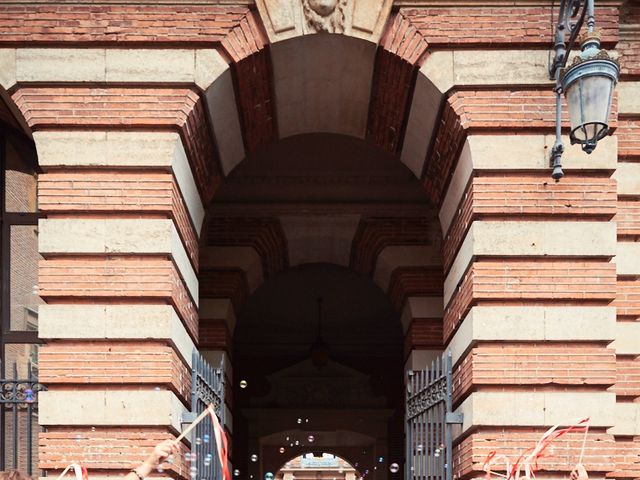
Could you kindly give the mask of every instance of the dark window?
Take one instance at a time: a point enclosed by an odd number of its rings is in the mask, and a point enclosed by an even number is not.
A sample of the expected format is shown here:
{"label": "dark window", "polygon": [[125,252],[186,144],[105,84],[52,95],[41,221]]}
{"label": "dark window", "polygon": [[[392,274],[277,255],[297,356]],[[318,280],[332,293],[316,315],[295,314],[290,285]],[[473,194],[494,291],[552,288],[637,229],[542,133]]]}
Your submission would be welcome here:
{"label": "dark window", "polygon": [[0,261],[2,276],[2,292],[0,298],[1,323],[0,348],[1,373],[4,378],[14,371],[14,362],[20,373],[25,372],[29,361],[37,367],[36,347],[32,346],[38,343],[38,308],[42,301],[38,295],[37,274],[39,260],[38,247],[37,168],[34,151],[29,141],[17,134],[5,131],[0,133],[0,194],[1,212]]}
{"label": "dark window", "polygon": [[0,391],[0,469],[19,469],[29,473],[36,472],[37,458],[38,425],[36,396],[33,384],[25,381],[38,377],[38,308],[42,301],[38,294],[37,276],[40,257],[38,250],[37,165],[33,143],[22,134],[0,125],[0,266],[1,276],[0,313],[0,377],[2,384]]}

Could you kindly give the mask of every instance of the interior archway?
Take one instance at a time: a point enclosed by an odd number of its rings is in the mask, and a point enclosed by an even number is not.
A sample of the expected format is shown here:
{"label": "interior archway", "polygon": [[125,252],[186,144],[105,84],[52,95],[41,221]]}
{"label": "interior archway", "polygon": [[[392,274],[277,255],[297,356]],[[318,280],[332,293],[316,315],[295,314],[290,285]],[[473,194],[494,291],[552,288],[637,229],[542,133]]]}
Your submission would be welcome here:
{"label": "interior archway", "polygon": [[304,454],[291,458],[286,462],[275,472],[274,476],[276,480],[353,480],[361,476],[361,472],[354,465],[354,463],[332,452],[323,451],[319,451]]}
{"label": "interior archway", "polygon": [[207,212],[200,248],[200,349],[226,352],[232,365],[233,464],[242,478],[257,479],[280,468],[284,448],[287,455],[332,452],[359,464],[358,470],[374,472],[378,480],[388,478],[388,466],[378,469],[377,460],[402,463],[404,403],[403,369],[406,358],[407,296],[434,293],[415,290],[416,282],[404,276],[435,272],[441,277],[440,232],[434,209],[428,202],[420,181],[396,156],[362,139],[334,133],[321,132],[296,135],[263,146],[236,166],[219,189]]}

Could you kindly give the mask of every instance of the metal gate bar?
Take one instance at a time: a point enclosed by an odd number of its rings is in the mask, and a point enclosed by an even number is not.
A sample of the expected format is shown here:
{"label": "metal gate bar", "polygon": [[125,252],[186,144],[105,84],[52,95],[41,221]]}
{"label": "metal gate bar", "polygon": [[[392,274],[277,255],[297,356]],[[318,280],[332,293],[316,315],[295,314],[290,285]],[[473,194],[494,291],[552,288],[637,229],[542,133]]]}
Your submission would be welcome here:
{"label": "metal gate bar", "polygon": [[13,373],[11,378],[0,379],[0,470],[16,469],[25,470],[30,475],[34,474],[34,461],[33,428],[37,427],[38,397],[38,392],[45,390],[44,386],[39,383],[33,372],[31,361],[27,366],[27,378],[19,379],[17,364],[13,364]]}
{"label": "metal gate bar", "polygon": [[452,414],[452,358],[450,353],[436,359],[429,367],[423,370],[408,372],[406,400],[406,448],[405,479],[424,480],[452,480],[452,424],[461,422],[461,417]]}
{"label": "metal gate bar", "polygon": [[[192,412],[186,420],[190,421],[206,410],[209,404],[213,404],[215,413],[223,426],[224,424],[224,364],[219,368],[214,368],[195,350],[192,357]],[[217,453],[212,422],[205,419],[196,426],[191,446],[191,456],[190,477],[195,480],[217,480],[222,478],[222,468]]]}

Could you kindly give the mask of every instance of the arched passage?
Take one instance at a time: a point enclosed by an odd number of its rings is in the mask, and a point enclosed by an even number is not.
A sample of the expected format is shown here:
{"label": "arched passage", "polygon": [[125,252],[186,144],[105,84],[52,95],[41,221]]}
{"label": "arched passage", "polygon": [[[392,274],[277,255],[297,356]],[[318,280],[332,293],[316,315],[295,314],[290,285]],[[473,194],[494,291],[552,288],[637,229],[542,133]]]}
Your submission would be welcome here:
{"label": "arched passage", "polygon": [[[265,469],[272,468],[273,457],[281,448],[298,453],[323,449],[347,452],[362,466],[372,470],[377,456],[400,455],[397,451],[389,453],[389,440],[402,431],[403,391],[402,385],[403,335],[398,316],[385,293],[368,278],[345,268],[327,264],[309,264],[295,267],[270,279],[251,296],[239,313],[234,339],[234,376],[247,382],[246,389],[235,382],[235,425],[239,440],[236,447],[247,452],[245,459],[256,453],[265,459],[260,465]],[[249,470],[256,465],[246,461]]]}
{"label": "arched passage", "polygon": [[[233,464],[244,475],[263,476],[281,457],[280,448],[300,455],[311,448],[339,452],[373,473],[379,457],[403,463],[403,366],[413,348],[410,331],[415,317],[424,317],[436,324],[433,348],[441,347],[441,320],[429,310],[415,304],[415,298],[441,301],[442,283],[439,224],[416,176],[392,154],[364,139],[334,133],[320,132],[295,135],[264,146],[249,156],[228,175],[207,210],[200,247],[200,347],[215,363],[224,351],[233,367],[232,405],[234,452]],[[319,339],[326,348],[324,365],[316,364]],[[388,465],[378,471],[375,478],[387,479]],[[318,298],[322,298],[322,312],[318,312]],[[312,445],[305,441],[311,434],[315,439]],[[252,455],[258,455],[260,462],[251,462]]]}

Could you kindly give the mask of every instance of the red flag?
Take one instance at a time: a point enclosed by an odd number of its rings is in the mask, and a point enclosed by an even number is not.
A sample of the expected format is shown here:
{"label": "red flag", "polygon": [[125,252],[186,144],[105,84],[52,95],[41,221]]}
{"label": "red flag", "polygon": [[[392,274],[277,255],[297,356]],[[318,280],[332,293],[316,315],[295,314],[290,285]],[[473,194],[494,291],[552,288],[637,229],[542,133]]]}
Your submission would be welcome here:
{"label": "red flag", "polygon": [[223,480],[231,480],[231,476],[228,465],[228,443],[226,434],[215,413],[213,405],[211,403],[207,408],[213,423],[217,451],[222,469]]}

